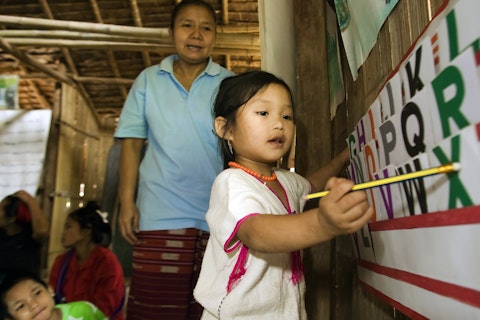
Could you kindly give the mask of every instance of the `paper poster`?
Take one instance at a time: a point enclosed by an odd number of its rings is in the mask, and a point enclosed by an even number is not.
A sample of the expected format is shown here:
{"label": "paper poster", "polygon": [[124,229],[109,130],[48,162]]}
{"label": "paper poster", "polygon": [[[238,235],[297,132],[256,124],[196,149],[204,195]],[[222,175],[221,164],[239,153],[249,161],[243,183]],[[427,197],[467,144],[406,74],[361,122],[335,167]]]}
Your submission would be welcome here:
{"label": "paper poster", "polygon": [[365,116],[361,118],[347,139],[352,161],[346,175],[357,183],[419,171],[451,163],[460,164],[460,170],[412,179],[368,190],[367,199],[375,207],[375,219],[352,236],[357,257],[359,281],[362,286],[373,292],[412,319],[480,319],[480,278],[478,274],[480,255],[477,245],[480,241],[480,166],[480,30],[477,26],[480,0],[450,0],[439,15],[431,22],[416,43],[412,44],[410,53],[399,65],[391,75]]}
{"label": "paper poster", "polygon": [[[432,195],[434,186],[431,181],[431,177],[427,176],[419,178],[403,181],[399,183],[403,201],[403,212],[405,216],[419,215],[430,212],[434,212],[434,203],[435,199]],[[417,156],[409,160],[403,164],[396,167],[398,174],[405,174],[419,171],[431,168],[432,166],[427,153],[422,153]]]}
{"label": "paper poster", "polygon": [[51,110],[33,110],[29,111],[19,110],[0,110],[0,199],[16,191],[22,189],[33,195],[36,195],[42,175],[46,149],[52,114]]}
{"label": "paper poster", "polygon": [[445,175],[440,175],[431,178],[435,189],[428,196],[434,199],[435,208],[431,211],[439,211],[465,207],[480,204],[480,196],[479,190],[480,172],[478,166],[480,158],[480,123],[469,126],[463,129],[453,136],[446,139],[433,148],[429,154],[433,166],[438,166],[442,164],[456,162],[461,164],[461,171]]}
{"label": "paper poster", "polygon": [[378,32],[388,16],[398,2],[398,0],[364,0],[360,1],[356,0],[335,0],[336,13],[350,69],[354,80],[358,77],[358,70],[365,61],[368,55],[376,43]]}
{"label": "paper poster", "polygon": [[[393,184],[389,184],[372,189],[375,203],[376,221],[388,220],[405,216],[403,209],[403,205],[406,200],[402,197],[401,184],[395,183]],[[393,165],[388,165],[374,174],[374,180],[382,179],[398,175],[398,173]]]}
{"label": "paper poster", "polygon": [[19,77],[16,75],[0,75],[0,109],[18,109],[19,107],[18,93]]}
{"label": "paper poster", "polygon": [[369,225],[377,262],[359,261],[358,266],[359,277],[363,285],[382,297],[412,319],[451,319],[474,320],[480,318],[480,277],[478,277],[478,261],[480,261],[480,252],[475,246],[480,240],[480,210],[476,207],[469,207],[450,211],[446,211],[377,222]]}

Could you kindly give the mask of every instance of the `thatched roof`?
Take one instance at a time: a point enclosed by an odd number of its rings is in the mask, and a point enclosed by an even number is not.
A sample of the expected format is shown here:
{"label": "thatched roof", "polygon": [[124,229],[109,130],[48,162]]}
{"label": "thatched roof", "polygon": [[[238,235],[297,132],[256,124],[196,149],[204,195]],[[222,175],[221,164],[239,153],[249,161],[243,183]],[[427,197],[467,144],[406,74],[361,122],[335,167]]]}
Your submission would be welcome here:
{"label": "thatched roof", "polygon": [[[168,35],[168,28],[171,12],[177,1],[173,0],[3,0],[0,7],[0,74],[16,74],[20,76],[19,101],[21,109],[51,108],[54,102],[55,87],[60,81],[75,87],[98,114],[100,119],[118,117],[131,84],[140,71],[146,67],[157,63],[167,55],[173,52]],[[217,41],[213,56],[215,61],[236,72],[260,68],[260,50],[257,5],[257,1],[233,0],[208,0],[216,10],[219,23]]]}

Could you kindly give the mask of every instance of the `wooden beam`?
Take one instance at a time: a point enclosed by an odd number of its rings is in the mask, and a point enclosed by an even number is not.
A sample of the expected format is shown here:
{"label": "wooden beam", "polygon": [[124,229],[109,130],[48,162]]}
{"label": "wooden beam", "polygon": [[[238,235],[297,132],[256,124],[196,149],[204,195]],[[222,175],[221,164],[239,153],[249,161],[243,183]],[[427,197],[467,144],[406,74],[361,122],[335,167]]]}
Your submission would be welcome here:
{"label": "wooden beam", "polygon": [[18,50],[3,38],[0,37],[0,47],[7,52],[22,62],[49,75],[55,79],[59,81],[67,84],[73,87],[77,87],[75,83],[70,77],[51,68],[44,64],[39,62],[32,58],[27,54],[23,52]]}
{"label": "wooden beam", "polygon": [[[228,25],[229,23],[229,17],[228,0],[222,0],[222,21],[223,25]],[[231,56],[229,55],[225,55],[225,67],[230,70],[231,70]]]}
{"label": "wooden beam", "polygon": [[217,26],[217,33],[222,34],[226,34],[245,33],[253,33],[258,34],[259,32],[259,26],[257,25],[226,25],[224,26]]}
{"label": "wooden beam", "polygon": [[[25,38],[9,38],[9,42],[19,48],[26,47],[53,47],[75,49],[109,50],[116,51],[136,51],[153,52],[170,53],[174,50],[172,45],[147,43],[112,42],[98,41],[73,41],[69,40],[47,39]],[[238,44],[227,46],[217,43],[213,50],[213,54],[247,55],[245,56],[256,55],[260,55],[260,50],[259,46]]]}
{"label": "wooden beam", "polygon": [[[141,27],[123,26],[108,24],[104,24],[83,22],[73,21],[55,20],[35,18],[21,17],[16,16],[0,15],[0,25],[9,25],[25,27],[39,27],[43,29],[65,30],[104,34],[126,36],[136,36],[152,38],[169,38],[169,32],[168,28],[153,28]],[[233,26],[230,25],[226,26],[217,26],[217,34],[230,33],[259,33],[259,25],[237,25]]]}
{"label": "wooden beam", "polygon": [[36,38],[59,39],[82,40],[105,41],[109,41],[113,42],[117,41],[124,42],[166,42],[168,41],[158,38],[141,37],[127,36],[111,35],[95,33],[90,33],[73,31],[63,30],[35,30],[29,29],[17,30],[5,29],[0,31],[0,36],[6,38]]}
{"label": "wooden beam", "polygon": [[80,129],[73,125],[65,121],[59,119],[55,122],[58,124],[63,125],[67,127],[71,128],[77,132],[78,132],[85,136],[96,140],[100,140],[100,138],[98,136],[94,135],[91,134],[81,129]]}
{"label": "wooden beam", "polygon": [[229,19],[228,0],[222,0],[222,21],[224,25],[228,25],[229,23]]}
{"label": "wooden beam", "polygon": [[35,18],[20,17],[16,16],[0,15],[0,24],[19,26],[25,26],[67,30],[116,35],[122,35],[133,36],[138,35],[150,37],[168,37],[168,28],[143,28],[105,24],[71,21],[55,20]]}
{"label": "wooden beam", "polygon": [[[115,77],[121,77],[120,69],[119,68],[114,55],[112,51],[110,50],[105,50],[105,51],[107,58],[109,64]],[[96,18],[97,22],[103,24],[103,19],[96,0],[90,0],[90,3],[93,11]],[[126,99],[128,92],[125,86],[120,84],[119,87],[120,91],[122,95],[123,99]]]}
{"label": "wooden beam", "polygon": [[[101,125],[101,122],[94,105],[92,100],[88,92],[82,84],[77,84],[76,82],[74,87],[80,94],[84,99],[87,105],[91,110],[95,119],[97,124]],[[78,74],[75,63],[74,62],[68,49],[66,48],[61,48],[62,53],[65,59],[66,63],[70,70],[74,75]],[[47,1],[48,0],[40,0],[41,5],[43,10],[47,16],[50,20],[48,21],[54,21],[54,17],[52,12]]]}
{"label": "wooden beam", "polygon": [[[74,75],[72,75],[73,80],[78,83],[85,83],[108,84],[119,84],[130,85],[134,83],[134,79],[124,78],[120,78],[98,77],[89,77]],[[31,72],[23,74],[19,74],[19,78],[29,80],[32,79],[46,79],[51,77],[43,73],[38,73]]]}
{"label": "wooden beam", "polygon": [[[111,42],[146,43],[172,45],[171,37],[163,38],[159,37],[153,38],[144,37],[124,36],[100,34],[79,32],[62,30],[0,30],[0,36],[10,39],[34,38],[39,39],[72,40],[106,42]],[[231,34],[217,34],[216,40],[216,44],[225,47],[238,45],[239,46],[260,46],[259,34],[245,33],[233,33]]]}
{"label": "wooden beam", "polygon": [[85,83],[106,84],[114,84],[129,85],[133,84],[134,80],[135,79],[119,78],[115,78],[95,77],[91,77],[73,76],[74,80],[80,83]]}
{"label": "wooden beam", "polygon": [[[139,10],[137,0],[130,0],[130,5],[135,26],[138,27],[143,27],[143,24]],[[151,59],[149,53],[147,52],[142,52],[142,57],[145,66],[149,66],[152,65]]]}

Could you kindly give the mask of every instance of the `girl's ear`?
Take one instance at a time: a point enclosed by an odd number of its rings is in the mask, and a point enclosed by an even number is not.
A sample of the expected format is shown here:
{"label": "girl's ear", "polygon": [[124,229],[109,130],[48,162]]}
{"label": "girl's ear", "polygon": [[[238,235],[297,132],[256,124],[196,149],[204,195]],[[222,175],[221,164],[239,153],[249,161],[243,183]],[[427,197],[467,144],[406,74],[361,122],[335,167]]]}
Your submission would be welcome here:
{"label": "girl's ear", "polygon": [[219,116],[217,117],[216,117],[214,122],[215,130],[216,134],[222,139],[227,139],[228,141],[228,131],[227,122],[226,118],[222,117],[223,116]]}

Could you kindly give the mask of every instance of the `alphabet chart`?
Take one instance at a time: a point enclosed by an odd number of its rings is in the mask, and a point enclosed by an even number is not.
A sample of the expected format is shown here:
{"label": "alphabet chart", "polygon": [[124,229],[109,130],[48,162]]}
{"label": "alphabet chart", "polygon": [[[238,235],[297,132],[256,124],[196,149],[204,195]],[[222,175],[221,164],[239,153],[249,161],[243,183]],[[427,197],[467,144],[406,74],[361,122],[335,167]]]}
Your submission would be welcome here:
{"label": "alphabet chart", "polygon": [[408,316],[414,319],[480,319],[480,250],[476,247],[480,242],[480,28],[479,20],[480,0],[449,0],[411,47],[400,64],[387,79],[375,100],[347,139],[351,160],[346,175],[357,184],[426,169],[454,162],[461,163],[460,171],[409,180],[366,190],[369,201],[376,211],[370,223],[353,235],[352,239],[358,260],[357,267],[360,283]]}

